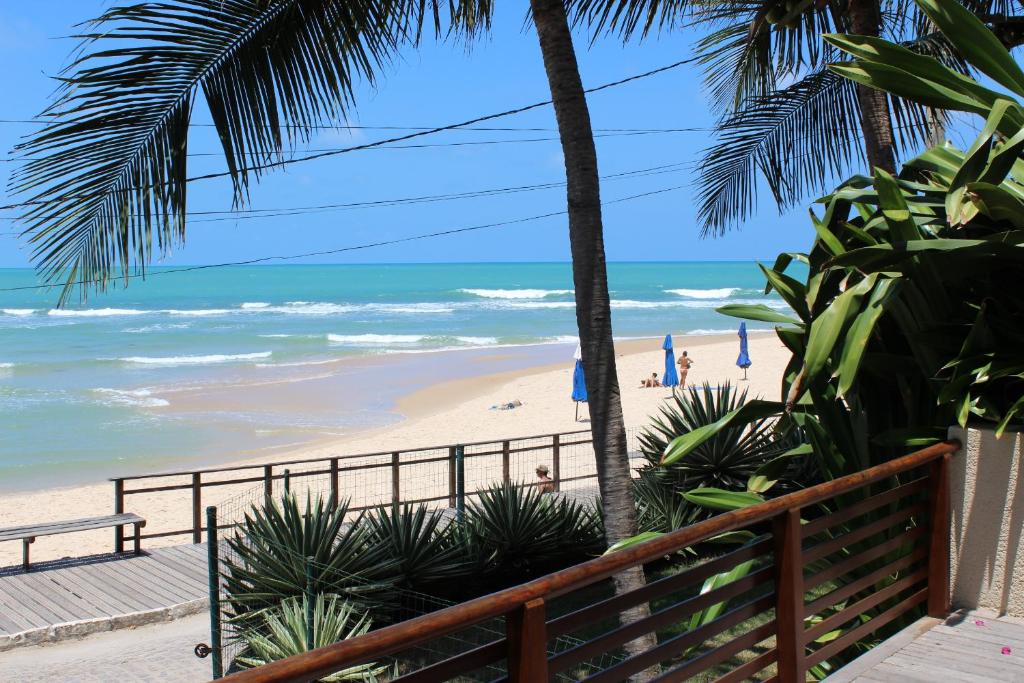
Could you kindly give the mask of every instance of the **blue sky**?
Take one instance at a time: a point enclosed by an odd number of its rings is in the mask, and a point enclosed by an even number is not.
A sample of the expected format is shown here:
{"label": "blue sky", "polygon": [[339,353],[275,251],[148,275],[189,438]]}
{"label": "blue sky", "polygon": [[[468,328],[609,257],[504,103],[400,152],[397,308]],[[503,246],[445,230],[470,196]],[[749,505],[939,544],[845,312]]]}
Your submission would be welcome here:
{"label": "blue sky", "polygon": [[[707,131],[599,138],[598,151],[602,175],[683,162],[677,172],[603,183],[605,201],[646,191],[683,186],[665,194],[609,206],[605,211],[606,246],[609,260],[771,259],[780,251],[805,249],[813,235],[804,207],[780,217],[764,191],[758,217],[724,237],[701,239],[695,221],[694,164],[710,140]],[[429,40],[419,49],[407,49],[374,88],[362,87],[348,123],[367,126],[439,126],[549,98],[535,33],[524,24],[523,3],[501,3],[492,36],[472,47]],[[253,191],[251,208],[269,209],[390,199],[561,181],[564,177],[558,140],[509,144],[365,151],[294,165],[267,176]],[[302,216],[189,223],[187,245],[160,262],[171,265],[209,263],[320,250],[524,217],[564,209],[563,189],[408,206],[325,212]],[[110,0],[53,0],[43,3],[13,2],[0,4],[1,119],[33,118],[43,107],[54,86],[51,80],[76,43],[64,38],[76,23],[100,13]],[[457,236],[372,249],[307,261],[349,263],[443,261],[561,261],[570,258],[565,216]],[[593,95],[589,99],[595,128],[706,128],[713,123],[697,67],[686,67]],[[591,87],[690,57],[694,32],[680,31],[638,44],[606,39],[591,45],[582,37],[576,42],[584,83]],[[232,208],[229,184],[216,179],[190,185],[189,211],[225,210]],[[556,137],[554,132],[503,132],[459,131],[419,139],[420,144]],[[391,131],[321,131],[307,147],[317,149],[341,147],[391,136]],[[10,234],[10,221],[1,220],[0,267],[29,265],[29,251]],[[497,126],[554,128],[553,112],[546,108],[492,122]],[[5,154],[33,126],[0,122],[0,146]],[[219,151],[209,128],[194,128],[190,153]],[[223,161],[215,155],[190,159],[189,175],[224,170]],[[200,102],[193,122],[210,121]],[[0,162],[5,181],[13,164]],[[2,204],[13,200],[0,189]]]}

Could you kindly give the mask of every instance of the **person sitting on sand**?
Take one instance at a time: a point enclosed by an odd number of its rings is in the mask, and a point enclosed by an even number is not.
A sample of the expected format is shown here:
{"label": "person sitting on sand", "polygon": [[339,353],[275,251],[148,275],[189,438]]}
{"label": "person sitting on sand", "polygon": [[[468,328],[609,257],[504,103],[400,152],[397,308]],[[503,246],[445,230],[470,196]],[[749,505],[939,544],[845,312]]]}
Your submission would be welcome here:
{"label": "person sitting on sand", "polygon": [[554,483],[550,476],[548,467],[544,464],[539,464],[536,469],[536,471],[538,482],[537,486],[542,494],[551,493],[555,491]]}
{"label": "person sitting on sand", "polygon": [[683,350],[678,360],[679,370],[679,385],[685,388],[688,371],[693,364],[693,360],[689,358],[687,351]]}
{"label": "person sitting on sand", "polygon": [[650,388],[661,387],[662,385],[657,376],[655,371],[650,378],[647,378],[641,381],[641,388]]}

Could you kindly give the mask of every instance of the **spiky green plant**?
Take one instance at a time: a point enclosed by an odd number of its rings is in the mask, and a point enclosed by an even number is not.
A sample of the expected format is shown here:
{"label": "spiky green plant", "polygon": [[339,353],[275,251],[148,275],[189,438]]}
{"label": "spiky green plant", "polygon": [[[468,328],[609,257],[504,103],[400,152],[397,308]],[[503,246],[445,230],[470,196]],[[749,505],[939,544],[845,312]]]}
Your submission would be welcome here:
{"label": "spiky green plant", "polygon": [[365,517],[369,542],[375,546],[382,548],[395,566],[394,572],[397,586],[430,593],[432,587],[440,583],[461,578],[468,574],[471,566],[467,560],[463,534],[458,533],[457,526],[450,524],[440,510],[429,510],[422,504],[415,506],[407,504],[381,507]]}
{"label": "spiky green plant", "polygon": [[667,484],[655,468],[642,469],[639,478],[634,480],[633,484],[638,514],[638,524],[642,532],[657,532],[666,533],[686,526],[697,520],[697,513],[679,493],[675,488]]}
{"label": "spiky green plant", "polygon": [[304,509],[299,504],[295,495],[288,494],[252,507],[236,531],[227,541],[230,551],[224,559],[224,576],[229,608],[235,617],[276,604],[285,598],[302,594],[307,585],[307,565],[312,569],[313,591],[317,593],[338,593],[364,608],[393,602],[392,589],[397,568],[386,549],[370,542],[369,532],[360,515],[351,524],[345,521],[349,505],[347,501],[334,506],[332,501],[307,494]]}
{"label": "spiky green plant", "polygon": [[511,578],[518,580],[560,567],[570,565],[601,553],[605,547],[601,516],[594,506],[539,492],[536,488],[506,481],[480,493],[479,500],[471,502],[466,511],[466,532],[471,538],[471,546],[483,559],[487,572],[498,579]]}
{"label": "spiky green plant", "polygon": [[[662,407],[660,413],[639,436],[641,450],[648,463],[649,477],[660,479],[667,487],[680,492],[698,488],[710,487],[739,491],[746,490],[750,478],[763,466],[799,444],[799,435],[781,436],[775,432],[773,422],[766,419],[757,419],[720,430],[683,458],[663,467],[659,465],[666,448],[676,438],[713,424],[747,403],[747,391],[737,392],[728,381],[714,388],[705,382],[702,388],[691,387],[674,393],[672,403]],[[815,476],[810,462],[795,457],[778,479],[778,486],[773,492],[781,493],[796,486],[811,483]]]}
{"label": "spiky green plant", "polygon": [[[246,645],[245,653],[236,658],[235,663],[242,668],[252,668],[300,654],[308,651],[307,597],[285,598],[278,607],[263,609],[259,614],[261,621],[243,631],[240,638]],[[358,614],[354,606],[335,594],[320,594],[315,597],[312,617],[313,635],[312,642],[314,649],[362,635],[370,630],[371,620],[367,614]],[[347,668],[317,680],[325,682],[347,682],[378,683],[389,667],[368,663]]]}

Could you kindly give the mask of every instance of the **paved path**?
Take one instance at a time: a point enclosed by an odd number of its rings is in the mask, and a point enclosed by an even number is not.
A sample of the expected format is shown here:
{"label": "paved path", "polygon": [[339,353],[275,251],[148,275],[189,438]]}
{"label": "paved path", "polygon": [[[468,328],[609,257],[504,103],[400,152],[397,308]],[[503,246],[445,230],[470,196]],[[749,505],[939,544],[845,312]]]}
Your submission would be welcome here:
{"label": "paved path", "polygon": [[19,648],[0,654],[0,681],[72,683],[112,683],[159,682],[188,683],[208,681],[211,675],[210,660],[196,658],[192,650],[198,642],[209,642],[209,622],[207,614],[188,616],[173,622],[97,634],[81,639],[61,643]]}

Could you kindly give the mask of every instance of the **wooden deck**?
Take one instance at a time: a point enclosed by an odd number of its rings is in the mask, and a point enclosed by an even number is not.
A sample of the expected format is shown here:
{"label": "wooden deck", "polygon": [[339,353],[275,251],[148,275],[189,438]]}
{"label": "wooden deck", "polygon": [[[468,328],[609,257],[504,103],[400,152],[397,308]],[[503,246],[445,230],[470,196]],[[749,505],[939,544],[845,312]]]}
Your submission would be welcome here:
{"label": "wooden deck", "polygon": [[51,641],[66,637],[166,620],[202,609],[208,592],[206,549],[204,543],[154,549],[139,556],[131,554],[97,556],[70,560],[40,563],[27,572],[17,568],[0,569],[0,651],[18,645]]}
{"label": "wooden deck", "polygon": [[945,620],[923,618],[826,679],[827,683],[944,683],[948,682],[981,683],[1024,682],[1024,621],[992,617],[980,613],[956,612]]}

